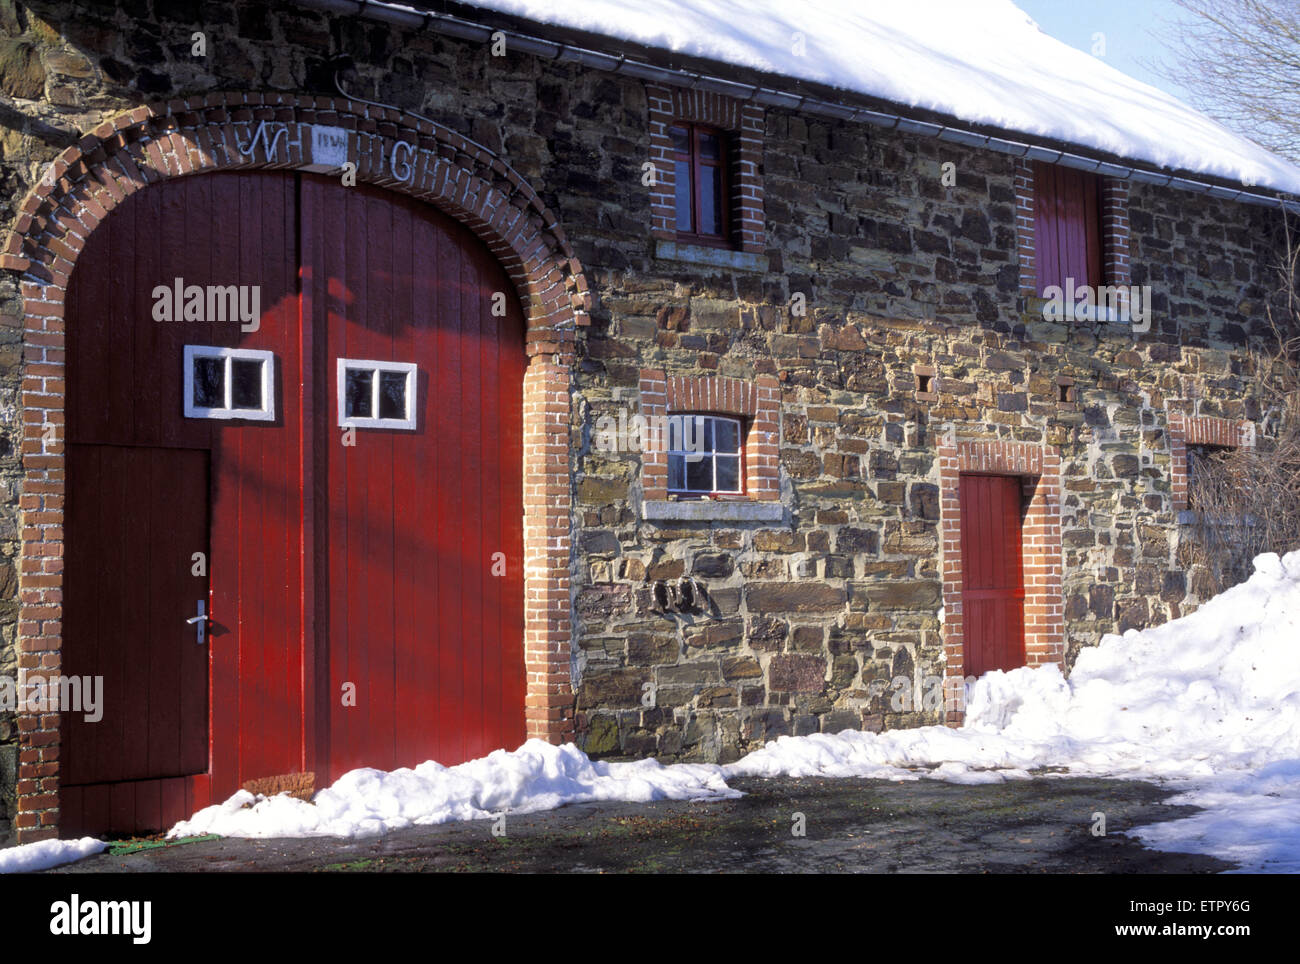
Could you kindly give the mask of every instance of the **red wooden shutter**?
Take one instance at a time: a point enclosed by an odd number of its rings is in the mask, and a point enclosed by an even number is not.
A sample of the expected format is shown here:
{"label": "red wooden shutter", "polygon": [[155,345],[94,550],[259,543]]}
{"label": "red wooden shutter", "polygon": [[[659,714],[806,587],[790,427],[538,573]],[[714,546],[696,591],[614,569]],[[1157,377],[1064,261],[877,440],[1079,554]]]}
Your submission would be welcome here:
{"label": "red wooden shutter", "polygon": [[1099,183],[1095,175],[1057,165],[1036,163],[1034,174],[1035,209],[1035,250],[1037,289],[1040,295],[1047,286],[1065,286],[1069,278],[1076,285],[1099,286],[1103,284],[1102,272]]}

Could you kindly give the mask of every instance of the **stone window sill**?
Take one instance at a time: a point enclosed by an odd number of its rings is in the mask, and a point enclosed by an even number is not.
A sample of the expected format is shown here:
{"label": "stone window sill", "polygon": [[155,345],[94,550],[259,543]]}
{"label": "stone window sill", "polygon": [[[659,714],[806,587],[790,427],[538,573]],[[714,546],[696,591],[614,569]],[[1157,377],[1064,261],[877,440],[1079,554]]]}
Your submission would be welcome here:
{"label": "stone window sill", "polygon": [[781,521],[784,516],[784,506],[778,501],[731,501],[689,500],[685,501],[645,501],[642,505],[642,517],[647,520],[757,522]]}
{"label": "stone window sill", "polygon": [[1029,313],[1049,322],[1058,323],[1070,321],[1077,322],[1099,322],[1133,326],[1135,331],[1144,332],[1150,330],[1150,317],[1140,321],[1135,319],[1127,307],[1113,308],[1106,305],[1089,305],[1083,301],[1067,305],[1061,305],[1050,299],[1039,297],[1029,297],[1028,302]]}
{"label": "stone window sill", "polygon": [[675,261],[699,265],[706,265],[760,273],[766,272],[768,264],[766,255],[727,248],[688,244],[683,242],[659,240],[655,244],[655,258],[662,260]]}

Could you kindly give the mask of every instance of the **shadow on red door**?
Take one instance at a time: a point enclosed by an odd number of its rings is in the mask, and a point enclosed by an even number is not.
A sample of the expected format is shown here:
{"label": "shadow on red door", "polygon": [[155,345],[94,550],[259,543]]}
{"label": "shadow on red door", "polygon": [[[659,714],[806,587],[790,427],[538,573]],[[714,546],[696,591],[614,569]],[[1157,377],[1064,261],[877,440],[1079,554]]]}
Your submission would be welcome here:
{"label": "shadow on red door", "polygon": [[[127,198],[90,237],[70,282],[68,319],[67,504],[63,673],[104,677],[103,718],[63,714],[62,832],[129,833],[162,829],[256,778],[311,770],[320,787],[356,765],[391,769],[433,759],[451,765],[524,740],[522,457],[523,318],[508,277],[483,244],[462,226],[412,199],[312,176],[264,172],[208,174],[165,182]],[[183,354],[186,345],[259,350],[273,357],[273,419],[186,417]],[[414,428],[340,428],[337,368],[340,358],[415,363]],[[177,281],[200,288],[259,285],[261,314],[256,330],[224,319],[154,321],[155,289]],[[203,642],[189,620],[202,600],[211,620]]]}

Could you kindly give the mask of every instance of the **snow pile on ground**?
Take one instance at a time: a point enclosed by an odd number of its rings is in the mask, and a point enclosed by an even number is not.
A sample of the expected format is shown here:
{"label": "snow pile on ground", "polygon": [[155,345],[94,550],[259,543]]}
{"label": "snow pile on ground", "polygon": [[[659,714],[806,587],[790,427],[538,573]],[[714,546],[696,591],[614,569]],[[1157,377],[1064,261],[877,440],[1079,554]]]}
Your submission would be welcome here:
{"label": "snow pile on ground", "polygon": [[[1300,552],[1257,557],[1254,576],[1181,619],[1146,631],[1107,637],[1080,655],[1068,681],[1055,666],[990,673],[974,685],[963,729],[935,726],[874,734],[855,731],[778,739],[731,765],[593,762],[572,744],[556,747],[532,739],[513,753],[502,750],[450,769],[433,762],[391,772],[352,770],[308,803],[283,795],[265,799],[244,791],[173,826],[168,838],[214,833],[241,837],[374,835],[406,827],[550,809],[576,802],[738,797],[728,778],[786,776],[861,777],[901,780],[936,779],[965,785],[1031,777],[1031,770],[1050,767],[1081,775],[1163,778],[1182,792],[1172,801],[1206,808],[1193,817],[1130,831],[1152,848],[1214,854],[1252,869],[1300,872]],[[90,838],[75,842],[51,841],[0,852],[0,869],[33,870],[104,849]]]}
{"label": "snow pile on ground", "polygon": [[1180,852],[1206,853],[1239,863],[1242,870],[1300,874],[1300,760],[1288,759],[1245,774],[1226,774],[1193,790],[1172,797],[1166,802],[1204,807],[1203,812],[1184,819],[1137,828],[1129,834],[1153,849]]}
{"label": "snow pile on ground", "polygon": [[973,686],[965,726],[959,730],[931,727],[874,734],[854,732],[777,740],[723,770],[729,776],[860,776],[902,779],[916,777],[918,767],[937,767],[919,775],[965,783],[1019,779],[1035,767],[1065,767],[1071,774],[1163,778],[1187,789],[1172,801],[1207,808],[1202,815],[1134,830],[1136,837],[1158,849],[1210,853],[1255,869],[1300,871],[1300,551],[1282,558],[1270,553],[1256,558],[1254,576],[1181,619],[1148,630],[1104,637],[1099,646],[1082,651],[1067,682],[1055,666],[989,673]]}
{"label": "snow pile on ground", "polygon": [[46,840],[0,850],[0,874],[39,871],[70,862],[101,852],[109,846],[104,842],[90,837],[84,837],[78,840]]}
{"label": "snow pile on ground", "polygon": [[824,84],[955,117],[969,124],[988,125],[1152,163],[1295,193],[1300,192],[1300,170],[1164,92],[1124,75],[1098,58],[1048,36],[1010,0],[799,0],[638,0],[468,0],[476,6],[737,66]]}
{"label": "snow pile on ground", "polygon": [[906,780],[926,778],[966,784],[1030,778],[1032,768],[1066,768],[1071,774],[1165,778],[1186,791],[1178,800],[1209,808],[1196,817],[1134,831],[1153,847],[1211,853],[1264,869],[1300,869],[1300,828],[1300,809],[1300,552],[1257,557],[1253,578],[1213,599],[1191,615],[1157,628],[1104,638],[1099,646],[1082,652],[1068,681],[1055,666],[990,673],[973,686],[966,725],[958,730],[937,726],[873,734],[854,731],[779,739],[731,765],[661,765],[654,759],[622,764],[592,761],[572,745],[554,747],[533,739],[515,752],[500,751],[451,769],[432,762],[388,773],[371,769],[353,770],[308,803],[285,796],[258,798],[244,791],[172,828],[169,838],[206,833],[248,837],[376,834],[412,825],[488,817],[504,811],[528,812],[591,800],[707,799],[738,795],[725,783],[728,778],[784,776],[861,777]]}
{"label": "snow pile on ground", "polygon": [[680,764],[666,767],[651,759],[627,763],[594,762],[572,744],[557,747],[531,739],[514,752],[498,750],[483,758],[449,768],[432,761],[390,772],[366,768],[350,771],[308,803],[285,795],[266,798],[241,790],[224,803],[203,809],[190,820],[177,823],[167,838],[213,833],[239,837],[366,836],[412,826],[491,817],[502,812],[522,813],[552,809],[566,804],[591,801],[646,802],[661,799],[696,799],[738,797],[715,766]]}
{"label": "snow pile on ground", "polygon": [[1273,553],[1257,557],[1252,579],[1223,593],[1189,616],[1149,630],[1109,636],[1080,654],[1068,681],[1055,666],[989,673],[973,685],[964,728],[928,727],[875,734],[854,732],[778,739],[723,770],[730,776],[868,776],[906,778],[911,768],[949,762],[970,768],[1018,770],[1048,766],[1068,767],[1075,774],[1153,776],[1190,779],[1255,768],[1300,756],[1300,551],[1281,559]]}

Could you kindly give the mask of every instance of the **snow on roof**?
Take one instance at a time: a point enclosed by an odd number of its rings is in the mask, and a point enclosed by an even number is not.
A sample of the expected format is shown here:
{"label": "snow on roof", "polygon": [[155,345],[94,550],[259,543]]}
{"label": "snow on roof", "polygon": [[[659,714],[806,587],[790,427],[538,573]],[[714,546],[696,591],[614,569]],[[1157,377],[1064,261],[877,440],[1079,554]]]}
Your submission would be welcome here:
{"label": "snow on roof", "polygon": [[1224,178],[1244,185],[1300,194],[1300,169],[1160,90],[1126,76],[1101,60],[1048,36],[1009,0],[588,0],[464,0],[475,6],[552,25],[587,31],[678,53],[827,85],[951,116],[973,125],[986,125],[1067,143],[1162,167]]}

